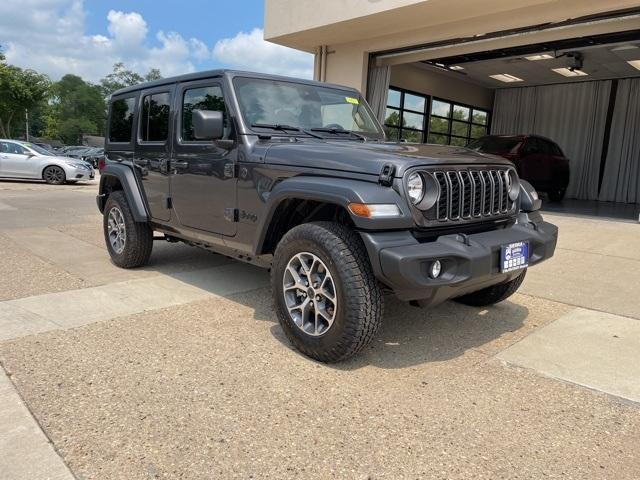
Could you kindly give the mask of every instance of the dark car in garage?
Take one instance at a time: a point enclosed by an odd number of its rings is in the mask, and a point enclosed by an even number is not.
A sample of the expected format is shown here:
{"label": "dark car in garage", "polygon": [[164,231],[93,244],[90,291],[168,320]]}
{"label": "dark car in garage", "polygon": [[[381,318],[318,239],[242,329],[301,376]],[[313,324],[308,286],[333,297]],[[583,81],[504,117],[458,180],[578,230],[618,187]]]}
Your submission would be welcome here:
{"label": "dark car in garage", "polygon": [[570,177],[569,162],[559,146],[550,139],[536,135],[488,135],[472,141],[466,146],[475,151],[498,155],[511,160],[515,165],[520,178],[527,180],[539,191],[546,192],[551,201],[561,201],[565,194]]}

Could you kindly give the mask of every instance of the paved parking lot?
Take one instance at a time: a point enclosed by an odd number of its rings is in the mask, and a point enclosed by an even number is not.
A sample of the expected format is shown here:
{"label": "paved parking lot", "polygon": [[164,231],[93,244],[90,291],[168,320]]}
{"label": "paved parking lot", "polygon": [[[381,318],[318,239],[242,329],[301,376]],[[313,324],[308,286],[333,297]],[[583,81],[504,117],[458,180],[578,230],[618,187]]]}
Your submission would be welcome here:
{"label": "paved parking lot", "polygon": [[562,231],[556,258],[530,271],[521,292],[499,306],[481,310],[449,302],[432,310],[420,310],[388,298],[382,333],[367,351],[351,361],[329,366],[313,362],[291,350],[273,314],[265,271],[185,246],[156,242],[149,267],[126,272],[111,265],[101,235],[101,220],[94,205],[95,184],[53,187],[38,183],[0,182],[0,363],[0,450],[0,478],[226,478],[580,478],[637,479],[640,471],[640,361],[640,238],[637,224],[551,215]]}

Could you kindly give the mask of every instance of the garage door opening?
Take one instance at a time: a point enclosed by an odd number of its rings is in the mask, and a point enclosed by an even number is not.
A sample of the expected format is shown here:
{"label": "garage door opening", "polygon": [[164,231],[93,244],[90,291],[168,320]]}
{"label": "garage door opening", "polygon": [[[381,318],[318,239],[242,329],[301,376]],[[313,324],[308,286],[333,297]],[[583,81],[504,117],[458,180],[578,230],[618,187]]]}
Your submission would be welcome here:
{"label": "garage door opening", "polygon": [[[640,199],[640,50],[640,33],[638,30],[555,41],[385,66],[372,59],[369,80],[369,97],[384,80],[383,71],[388,75],[387,98],[377,108],[390,138],[406,141],[464,146],[485,135],[507,135],[538,136],[552,140],[570,161],[570,179],[566,191],[566,204],[590,214],[620,211],[624,218],[637,218]],[[632,205],[607,208],[594,202],[614,202]],[[580,204],[576,200],[593,202]]]}

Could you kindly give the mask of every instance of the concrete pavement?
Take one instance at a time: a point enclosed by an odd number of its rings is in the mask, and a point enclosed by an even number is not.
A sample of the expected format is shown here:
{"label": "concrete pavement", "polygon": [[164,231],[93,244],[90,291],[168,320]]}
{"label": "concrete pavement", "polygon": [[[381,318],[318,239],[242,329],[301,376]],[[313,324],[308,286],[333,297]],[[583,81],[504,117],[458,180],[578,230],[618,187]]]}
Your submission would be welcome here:
{"label": "concrete pavement", "polygon": [[[640,462],[635,447],[640,441],[640,412],[637,387],[640,313],[637,303],[640,267],[638,225],[548,216],[561,227],[559,247],[555,259],[529,271],[520,293],[494,308],[474,309],[450,302],[425,312],[389,298],[382,333],[364,354],[346,363],[328,366],[309,361],[292,350],[277,325],[264,272],[184,245],[156,243],[149,267],[131,272],[118,269],[109,263],[94,202],[95,186],[58,187],[14,182],[0,184],[0,361],[45,432],[75,474],[83,478],[400,478],[637,478]],[[14,456],[0,455],[0,478],[48,478],[7,463],[8,458],[18,458],[24,445],[53,452],[46,436],[29,436],[4,444]],[[11,413],[26,408],[15,391],[0,406],[0,415],[18,419],[22,432],[39,431],[33,417]]]}

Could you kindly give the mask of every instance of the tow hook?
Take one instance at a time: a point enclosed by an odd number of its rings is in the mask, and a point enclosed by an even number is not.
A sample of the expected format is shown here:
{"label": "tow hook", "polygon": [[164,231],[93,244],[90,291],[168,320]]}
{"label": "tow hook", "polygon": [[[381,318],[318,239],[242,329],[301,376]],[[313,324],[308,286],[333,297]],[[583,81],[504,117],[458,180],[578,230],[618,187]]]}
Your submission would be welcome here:
{"label": "tow hook", "polygon": [[463,233],[459,233],[457,239],[467,246],[471,246],[471,242],[469,236],[469,235]]}

